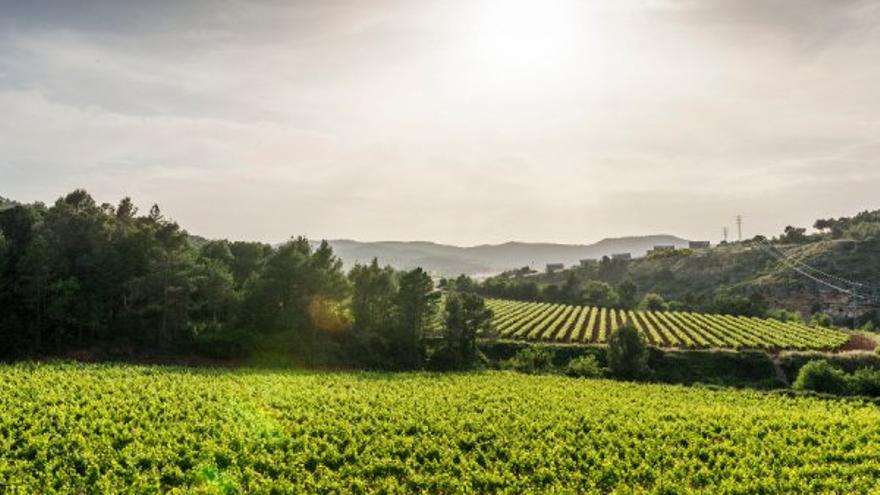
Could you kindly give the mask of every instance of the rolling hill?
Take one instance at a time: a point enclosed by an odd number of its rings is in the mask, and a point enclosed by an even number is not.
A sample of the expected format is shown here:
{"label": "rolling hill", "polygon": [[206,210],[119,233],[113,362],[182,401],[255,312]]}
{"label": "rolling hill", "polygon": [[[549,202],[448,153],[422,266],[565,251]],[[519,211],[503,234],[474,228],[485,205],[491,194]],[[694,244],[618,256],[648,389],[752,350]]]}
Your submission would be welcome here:
{"label": "rolling hill", "polygon": [[580,259],[597,258],[615,253],[630,252],[634,256],[641,256],[656,245],[673,245],[686,248],[688,240],[670,235],[650,235],[636,237],[608,238],[593,244],[579,245],[540,243],[508,242],[503,244],[463,247],[426,242],[362,242],[351,240],[334,240],[328,241],[337,255],[342,259],[348,268],[356,263],[368,263],[375,257],[382,264],[388,264],[399,269],[408,269],[420,266],[424,269],[444,275],[485,275],[525,266],[541,269],[548,263],[563,263],[567,266],[578,263]]}

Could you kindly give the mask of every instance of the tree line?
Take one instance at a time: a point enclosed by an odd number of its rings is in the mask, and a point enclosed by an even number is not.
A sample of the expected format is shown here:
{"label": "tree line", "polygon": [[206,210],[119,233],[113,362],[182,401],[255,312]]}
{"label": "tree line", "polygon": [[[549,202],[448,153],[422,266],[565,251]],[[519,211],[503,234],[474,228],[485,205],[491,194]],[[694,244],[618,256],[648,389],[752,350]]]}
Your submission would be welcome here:
{"label": "tree line", "polygon": [[765,300],[758,294],[743,296],[720,291],[712,300],[692,298],[681,300],[667,300],[657,292],[648,292],[640,297],[637,285],[630,278],[625,278],[618,284],[592,278],[577,270],[568,270],[562,283],[540,283],[523,276],[520,269],[491,277],[479,282],[463,275],[457,278],[439,281],[441,286],[477,293],[486,297],[537,302],[546,302],[630,310],[639,309],[655,311],[694,311],[752,316],[765,316],[770,310]]}
{"label": "tree line", "polygon": [[604,260],[599,263],[598,270],[573,269],[567,271],[561,283],[539,283],[531,275],[535,273],[527,268],[506,272],[479,282],[466,276],[440,281],[441,286],[463,291],[470,291],[486,297],[536,302],[544,302],[610,308],[622,310],[686,311],[775,318],[784,321],[791,321],[801,318],[797,313],[771,307],[764,296],[760,293],[738,294],[722,290],[717,291],[712,297],[690,292],[681,300],[668,300],[657,292],[649,291],[641,295],[637,284],[625,274],[614,275],[622,281],[615,284],[610,281],[596,278],[607,276],[601,274],[603,263],[617,263],[613,261]]}
{"label": "tree line", "polygon": [[477,359],[476,334],[488,325],[492,315],[477,294],[452,290],[440,293],[430,276],[421,269],[399,272],[377,263],[355,266],[346,274],[341,261],[326,242],[315,245],[301,236],[277,246],[256,242],[199,239],[192,236],[154,206],[142,215],[128,197],[116,204],[98,204],[85,190],[76,190],[58,199],[53,205],[7,203],[0,210],[0,359],[66,354],[74,350],[91,349],[123,355],[198,353],[230,359],[264,350],[281,351],[306,364],[339,364],[394,369],[418,369],[426,366],[467,367]]}

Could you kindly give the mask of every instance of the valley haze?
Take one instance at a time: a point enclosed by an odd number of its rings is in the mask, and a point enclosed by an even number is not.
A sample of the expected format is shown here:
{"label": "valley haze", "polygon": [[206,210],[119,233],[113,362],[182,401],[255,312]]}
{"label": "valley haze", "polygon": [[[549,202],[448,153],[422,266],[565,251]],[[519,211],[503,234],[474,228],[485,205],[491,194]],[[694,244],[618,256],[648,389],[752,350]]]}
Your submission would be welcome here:
{"label": "valley haze", "polygon": [[673,245],[678,248],[687,247],[688,240],[672,235],[647,235],[605,239],[591,244],[562,244],[550,243],[508,242],[501,244],[487,244],[465,247],[422,241],[392,241],[364,242],[346,239],[327,240],[335,252],[340,257],[348,269],[356,263],[366,264],[376,257],[381,265],[388,264],[398,269],[411,269],[419,266],[428,271],[448,276],[463,274],[478,276],[492,275],[507,270],[528,266],[537,270],[543,270],[548,263],[563,263],[567,267],[578,263],[583,259],[597,259],[617,253],[631,253],[633,257],[642,256],[656,245]]}

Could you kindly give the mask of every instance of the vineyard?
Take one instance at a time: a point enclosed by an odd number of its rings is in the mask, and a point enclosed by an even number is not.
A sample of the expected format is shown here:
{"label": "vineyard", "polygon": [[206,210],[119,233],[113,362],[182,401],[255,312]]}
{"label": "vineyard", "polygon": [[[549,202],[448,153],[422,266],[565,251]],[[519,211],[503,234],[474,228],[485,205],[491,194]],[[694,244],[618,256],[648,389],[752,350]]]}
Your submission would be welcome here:
{"label": "vineyard", "polygon": [[111,365],[65,365],[21,364],[0,367],[0,494],[94,493],[409,493],[875,493],[880,484],[880,411],[874,404],[803,397],[792,397],[737,390],[713,391],[709,389],[493,372],[448,374],[312,373],[291,371],[217,370]]}
{"label": "vineyard", "polygon": [[776,320],[724,315],[714,315],[686,312],[638,311],[557,304],[524,302],[493,299],[486,303],[495,313],[493,321],[494,331],[503,338],[553,342],[588,343],[606,343],[609,333],[624,324],[631,324],[637,328],[651,345],[659,347],[699,349],[699,348],[833,350],[843,346],[849,339],[849,335],[841,331]]}

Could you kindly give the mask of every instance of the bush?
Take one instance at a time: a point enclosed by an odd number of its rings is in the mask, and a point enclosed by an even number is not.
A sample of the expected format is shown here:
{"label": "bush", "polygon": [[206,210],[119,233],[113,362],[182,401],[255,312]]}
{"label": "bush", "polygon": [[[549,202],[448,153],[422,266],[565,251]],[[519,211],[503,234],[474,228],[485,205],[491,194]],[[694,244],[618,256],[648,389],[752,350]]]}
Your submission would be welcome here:
{"label": "bush", "polygon": [[794,311],[790,311],[783,309],[772,309],[767,312],[767,318],[774,319],[783,322],[792,322],[803,323],[803,318],[800,313]]}
{"label": "bush", "polygon": [[872,351],[853,351],[830,355],[815,351],[805,352],[783,351],[779,357],[779,363],[785,373],[792,381],[796,379],[797,375],[801,368],[809,362],[821,359],[825,359],[835,367],[839,368],[848,373],[852,373],[861,368],[867,368],[880,369],[880,356]]}
{"label": "bush", "polygon": [[675,300],[672,300],[667,302],[667,311],[675,311],[680,312],[689,310],[689,306],[684,302]]}
{"label": "bush", "polygon": [[635,327],[628,325],[623,325],[612,332],[609,337],[608,342],[607,360],[611,373],[619,378],[630,379],[635,379],[643,376],[649,372],[648,363],[649,356],[646,343],[643,336]]}
{"label": "bush", "polygon": [[668,309],[668,305],[662,296],[656,293],[652,292],[645,295],[645,296],[639,305],[640,309],[651,311],[665,311]]}
{"label": "bush", "polygon": [[819,360],[811,361],[803,366],[800,370],[792,388],[796,390],[808,390],[818,392],[841,395],[846,394],[849,390],[848,377],[844,371],[831,365],[828,360]]}
{"label": "bush", "polygon": [[880,370],[867,368],[862,368],[853,373],[849,378],[850,390],[855,395],[874,397],[880,397]]}
{"label": "bush", "polygon": [[599,378],[604,376],[604,372],[594,355],[586,355],[570,360],[566,368],[566,374],[570,376],[584,378]]}
{"label": "bush", "polygon": [[592,280],[585,284],[582,293],[582,298],[581,303],[587,305],[597,307],[613,307],[617,306],[619,299],[617,292],[608,284],[604,282]]}
{"label": "bush", "polygon": [[521,350],[510,359],[501,363],[503,369],[509,369],[524,373],[535,374],[552,370],[553,353],[550,349],[535,347],[528,347]]}
{"label": "bush", "polygon": [[830,328],[833,323],[831,318],[827,313],[818,312],[813,314],[810,321],[813,326],[817,327],[821,327]]}
{"label": "bush", "polygon": [[229,359],[243,356],[251,352],[254,346],[254,338],[253,333],[242,330],[234,329],[212,329],[212,331],[207,331],[200,333],[193,337],[192,348],[196,353],[212,358],[221,359]]}

